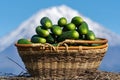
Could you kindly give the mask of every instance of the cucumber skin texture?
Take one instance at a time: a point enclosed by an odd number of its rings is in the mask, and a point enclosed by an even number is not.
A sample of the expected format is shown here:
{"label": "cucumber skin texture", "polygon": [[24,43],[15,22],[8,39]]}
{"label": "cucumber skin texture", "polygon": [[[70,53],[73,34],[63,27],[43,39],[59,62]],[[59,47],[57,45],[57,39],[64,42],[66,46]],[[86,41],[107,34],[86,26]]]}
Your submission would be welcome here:
{"label": "cucumber skin texture", "polygon": [[37,34],[38,34],[41,29],[41,26],[37,26],[35,30]]}
{"label": "cucumber skin texture", "polygon": [[33,42],[31,42],[26,39],[22,38],[23,39],[20,39],[16,42],[19,44],[31,44]]}
{"label": "cucumber skin texture", "polygon": [[64,28],[66,28],[67,31],[73,30],[77,29],[76,28],[75,24],[71,23],[67,23],[69,24],[66,24]]}
{"label": "cucumber skin texture", "polygon": [[45,29],[43,29],[39,26],[37,27],[36,28],[36,32],[39,36],[44,37],[50,36],[49,35],[49,31]]}
{"label": "cucumber skin texture", "polygon": [[72,18],[71,23],[74,23],[76,26],[77,28],[83,21],[83,19],[81,17],[77,16],[76,16]]}
{"label": "cucumber skin texture", "polygon": [[85,35],[85,39],[90,40],[95,40],[96,38],[96,37],[93,31],[89,30],[89,32]]}
{"label": "cucumber skin texture", "polygon": [[67,19],[65,17],[61,17],[58,21],[58,25],[61,27],[65,26],[67,23]]}
{"label": "cucumber skin texture", "polygon": [[41,25],[46,29],[48,29],[52,28],[52,21],[47,17],[43,17],[40,21]]}
{"label": "cucumber skin texture", "polygon": [[55,39],[54,35],[50,33],[51,34],[47,37],[46,38],[46,42],[51,44],[55,43]]}
{"label": "cucumber skin texture", "polygon": [[88,30],[88,26],[86,22],[82,22],[82,23],[78,28],[79,35],[80,34],[84,35],[88,33],[89,29]]}
{"label": "cucumber skin texture", "polygon": [[33,36],[31,39],[31,42],[36,43],[42,43],[42,44],[46,43],[46,39],[42,37]]}
{"label": "cucumber skin texture", "polygon": [[62,30],[60,26],[54,25],[53,25],[51,29],[51,31],[54,35],[59,36],[62,34]]}
{"label": "cucumber skin texture", "polygon": [[57,40],[58,40],[58,42],[64,41],[66,39],[79,39],[79,33],[78,32],[74,30],[75,31],[68,31],[61,33],[63,34],[59,36]]}

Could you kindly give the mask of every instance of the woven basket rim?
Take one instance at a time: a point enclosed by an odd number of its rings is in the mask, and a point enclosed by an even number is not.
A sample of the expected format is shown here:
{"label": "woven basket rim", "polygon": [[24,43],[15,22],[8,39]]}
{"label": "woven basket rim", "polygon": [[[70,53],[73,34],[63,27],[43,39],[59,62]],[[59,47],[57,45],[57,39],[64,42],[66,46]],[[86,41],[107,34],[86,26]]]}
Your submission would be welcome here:
{"label": "woven basket rim", "polygon": [[[107,44],[108,40],[103,38],[99,38],[100,40],[91,41],[89,40],[66,40],[63,42],[68,43],[70,42],[75,43],[83,43],[96,44],[100,44],[102,45],[94,46],[68,46],[70,50],[71,49],[78,49],[79,47],[83,47],[81,48],[85,50],[86,49],[97,49],[104,48],[108,47],[108,42]],[[46,45],[46,44],[36,43],[28,44],[19,44],[15,43],[15,46],[18,47],[25,47],[23,48],[32,47],[30,48],[35,47],[41,47],[43,44],[43,46]],[[49,46],[45,47],[47,48],[45,49],[50,49],[48,48],[46,47],[50,47],[51,46],[55,47],[53,48],[58,48],[60,50],[64,50],[66,47],[62,45],[63,46],[53,46],[54,45],[49,44],[49,45],[48,44],[48,42],[47,45]]]}
{"label": "woven basket rim", "polygon": [[71,42],[75,43],[73,42],[78,43],[82,43],[95,44],[103,44],[108,42],[108,40],[104,38],[96,38],[100,40],[73,40],[67,39],[63,42],[69,43],[69,42],[73,43]]}

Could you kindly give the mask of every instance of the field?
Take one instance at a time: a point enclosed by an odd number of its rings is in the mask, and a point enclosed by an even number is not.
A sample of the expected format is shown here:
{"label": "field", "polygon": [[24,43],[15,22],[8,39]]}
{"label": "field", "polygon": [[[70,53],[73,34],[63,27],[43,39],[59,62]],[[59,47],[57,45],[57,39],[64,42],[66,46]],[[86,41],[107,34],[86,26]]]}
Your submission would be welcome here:
{"label": "field", "polygon": [[82,70],[79,75],[80,76],[78,76],[68,79],[63,78],[65,79],[57,79],[59,78],[53,79],[46,79],[42,78],[28,77],[22,77],[24,76],[18,77],[3,77],[1,76],[0,80],[120,80],[120,74],[118,73],[114,73],[110,72],[100,71],[86,70]]}

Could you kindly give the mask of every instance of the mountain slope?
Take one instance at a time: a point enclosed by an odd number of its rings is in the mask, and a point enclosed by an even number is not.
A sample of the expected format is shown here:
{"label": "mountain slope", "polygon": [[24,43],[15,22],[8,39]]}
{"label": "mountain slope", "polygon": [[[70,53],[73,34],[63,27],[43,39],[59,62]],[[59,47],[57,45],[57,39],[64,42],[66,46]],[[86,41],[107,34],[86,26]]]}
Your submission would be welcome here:
{"label": "mountain slope", "polygon": [[[117,54],[114,56],[118,56],[120,45],[120,36],[110,31],[104,27],[103,27],[97,23],[86,17],[80,14],[77,11],[70,8],[64,5],[61,6],[53,7],[43,10],[40,10],[39,12],[35,14],[27,20],[22,23],[17,29],[11,32],[11,33],[0,39],[0,55],[6,56],[10,56],[13,59],[19,63],[24,67],[22,61],[20,59],[19,55],[18,55],[15,47],[14,44],[17,40],[23,37],[28,38],[30,38],[34,33],[35,35],[35,29],[37,25],[40,25],[40,22],[39,22],[42,17],[47,16],[52,20],[54,24],[56,24],[58,19],[63,16],[67,18],[69,23],[71,19],[71,18],[75,16],[81,16],[88,24],[91,30],[93,30],[95,32],[96,36],[108,39],[109,41],[109,45],[111,50],[109,50],[106,56],[103,61],[104,61],[101,66],[100,69],[106,70],[107,70],[107,68],[115,64],[112,63],[115,63],[116,63],[115,65],[120,65],[120,64],[117,64],[118,62],[118,57],[116,60],[110,59],[113,60],[113,61],[114,62],[109,64],[112,64],[110,65],[106,65],[108,60],[111,60],[108,58],[113,56],[113,53],[111,52],[115,52]],[[18,68],[13,71],[13,72],[17,73],[22,69],[18,69]],[[9,60],[6,58],[3,59],[4,58],[0,57],[1,58],[4,60],[4,62]],[[0,72],[3,71],[3,66],[2,68],[0,65]],[[5,69],[9,68],[10,67],[6,65],[8,67],[4,68]],[[15,63],[14,66],[16,65],[15,69],[17,67],[18,67]],[[112,69],[116,68],[114,67],[110,68]],[[104,68],[105,66],[105,69]]]}

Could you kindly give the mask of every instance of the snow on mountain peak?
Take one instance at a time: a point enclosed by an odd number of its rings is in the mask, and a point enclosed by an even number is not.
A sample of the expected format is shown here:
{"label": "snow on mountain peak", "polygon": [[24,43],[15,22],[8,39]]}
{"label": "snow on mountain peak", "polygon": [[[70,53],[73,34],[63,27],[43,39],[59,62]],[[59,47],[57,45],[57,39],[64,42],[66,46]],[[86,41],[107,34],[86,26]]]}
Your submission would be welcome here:
{"label": "snow on mountain peak", "polygon": [[[69,20],[67,21],[70,22],[72,18],[72,17],[77,16],[81,16],[88,24],[91,30],[93,30],[95,32],[96,36],[105,38],[109,40],[111,46],[118,45],[118,41],[120,40],[120,36],[115,34],[115,33],[112,32],[107,29],[106,29],[97,23],[86,17],[80,14],[79,12],[64,5],[61,6],[53,7],[46,9],[41,10],[37,13],[35,14],[27,20],[22,23],[17,29],[13,31],[9,34],[0,39],[0,52],[2,51],[12,44],[13,45],[12,43],[16,42],[19,39],[24,37],[26,38],[30,38],[34,33],[35,35],[35,27],[38,25],[40,25],[40,19],[45,16],[49,17],[53,22],[55,24],[57,24],[57,21],[59,18],[64,16],[65,17]],[[112,38],[114,37],[115,39]]]}

